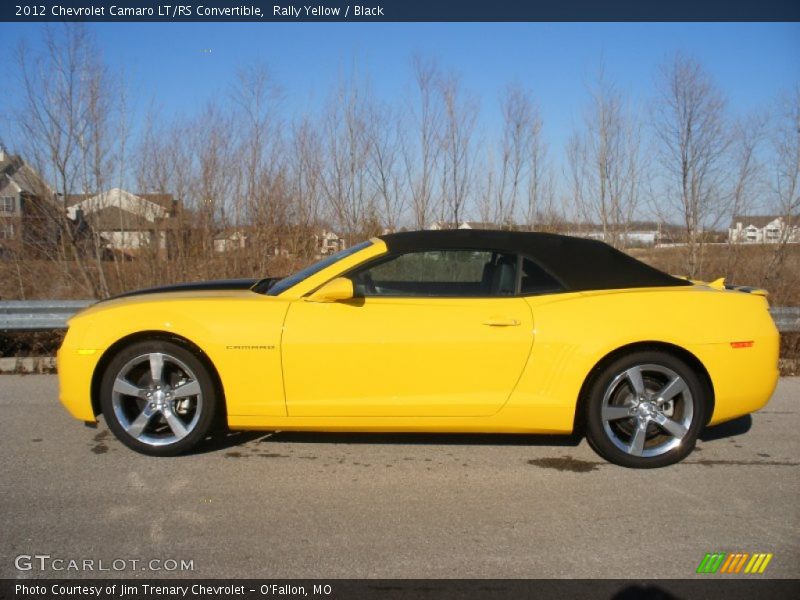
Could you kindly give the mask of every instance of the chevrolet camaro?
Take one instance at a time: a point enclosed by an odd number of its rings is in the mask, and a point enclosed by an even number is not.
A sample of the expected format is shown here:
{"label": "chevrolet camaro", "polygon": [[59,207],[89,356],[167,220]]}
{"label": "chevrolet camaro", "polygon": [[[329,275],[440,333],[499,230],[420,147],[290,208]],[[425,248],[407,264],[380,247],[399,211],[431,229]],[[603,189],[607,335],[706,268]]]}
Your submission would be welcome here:
{"label": "chevrolet camaro", "polygon": [[97,303],[73,317],[57,357],[61,400],[73,417],[93,424],[101,413],[111,431],[128,447],[149,455],[173,455],[195,449],[219,422],[234,430],[278,430],[582,434],[604,459],[629,467],[660,467],[676,462],[689,455],[702,428],[746,415],[763,407],[776,386],[779,338],[763,290],[692,281],[668,275],[598,241],[544,233],[458,230],[394,233],[348,247],[286,278],[191,283],[137,291]]}

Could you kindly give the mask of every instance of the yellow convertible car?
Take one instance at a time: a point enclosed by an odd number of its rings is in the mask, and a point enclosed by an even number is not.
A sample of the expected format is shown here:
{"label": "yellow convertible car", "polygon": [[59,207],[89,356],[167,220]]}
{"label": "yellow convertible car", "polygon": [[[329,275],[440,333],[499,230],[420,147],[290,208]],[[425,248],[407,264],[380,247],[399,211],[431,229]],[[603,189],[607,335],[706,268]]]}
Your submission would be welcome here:
{"label": "yellow convertible car", "polygon": [[75,418],[92,423],[101,413],[113,433],[130,448],[150,455],[173,455],[194,449],[220,420],[232,429],[404,432],[584,433],[595,450],[609,461],[629,467],[659,467],[679,461],[691,452],[701,429],[763,408],[776,386],[779,338],[763,290],[694,282],[670,276],[600,242],[545,233],[457,230],[396,233],[377,237],[348,248],[282,280],[240,280],[186,284],[138,291],[96,304],[72,318],[58,357],[61,401]]}

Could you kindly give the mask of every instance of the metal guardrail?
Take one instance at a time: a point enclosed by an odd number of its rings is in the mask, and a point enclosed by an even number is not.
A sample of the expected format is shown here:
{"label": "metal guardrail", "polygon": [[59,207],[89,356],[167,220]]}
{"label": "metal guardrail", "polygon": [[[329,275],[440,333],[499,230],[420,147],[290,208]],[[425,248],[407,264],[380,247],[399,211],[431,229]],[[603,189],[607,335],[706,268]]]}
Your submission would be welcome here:
{"label": "metal guardrail", "polygon": [[770,313],[777,327],[780,332],[800,332],[800,308],[796,307],[770,307]]}
{"label": "metal guardrail", "polygon": [[80,310],[96,301],[90,300],[20,300],[18,301],[0,301],[0,331],[29,331],[59,329],[67,328],[66,321]]}
{"label": "metal guardrail", "polygon": [[[0,301],[0,331],[27,331],[61,329],[65,329],[67,320],[77,312],[96,301],[90,300],[75,300],[71,301],[53,300],[24,300],[22,301]],[[771,307],[770,312],[780,332],[800,332],[800,307]]]}

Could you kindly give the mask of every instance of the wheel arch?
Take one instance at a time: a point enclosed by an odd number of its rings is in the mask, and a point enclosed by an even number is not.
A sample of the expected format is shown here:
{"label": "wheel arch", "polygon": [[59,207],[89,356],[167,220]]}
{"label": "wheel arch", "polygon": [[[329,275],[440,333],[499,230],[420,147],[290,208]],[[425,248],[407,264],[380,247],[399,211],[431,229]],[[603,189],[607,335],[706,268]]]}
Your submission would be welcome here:
{"label": "wheel arch", "polygon": [[595,379],[601,374],[607,365],[623,356],[637,352],[650,351],[659,351],[668,353],[685,362],[698,376],[706,386],[708,393],[706,397],[706,423],[710,420],[714,411],[715,401],[715,392],[713,382],[705,366],[694,354],[682,347],[671,343],[659,341],[643,341],[624,345],[608,353],[596,362],[585,377],[578,396],[574,420],[573,432],[583,434],[585,430],[586,409],[590,391]]}
{"label": "wheel arch", "polygon": [[147,341],[168,341],[179,345],[191,352],[207,369],[214,383],[220,403],[218,407],[218,415],[221,419],[226,420],[226,405],[224,389],[219,373],[211,360],[201,347],[186,337],[170,332],[158,330],[149,330],[134,333],[121,338],[108,347],[98,361],[92,375],[90,392],[92,408],[95,415],[100,415],[102,412],[100,400],[100,385],[106,368],[116,355],[122,349],[135,343]]}

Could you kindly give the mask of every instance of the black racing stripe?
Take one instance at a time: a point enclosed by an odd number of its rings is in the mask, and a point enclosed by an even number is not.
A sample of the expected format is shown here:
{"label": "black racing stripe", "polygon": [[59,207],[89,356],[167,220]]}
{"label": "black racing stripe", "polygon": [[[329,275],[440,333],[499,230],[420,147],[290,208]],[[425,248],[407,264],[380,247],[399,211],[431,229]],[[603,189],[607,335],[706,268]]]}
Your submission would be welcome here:
{"label": "black racing stripe", "polygon": [[252,289],[256,284],[260,284],[265,280],[253,279],[231,279],[227,280],[219,280],[195,282],[189,282],[148,288],[126,292],[107,299],[110,300],[128,297],[170,292],[212,291],[239,290]]}

